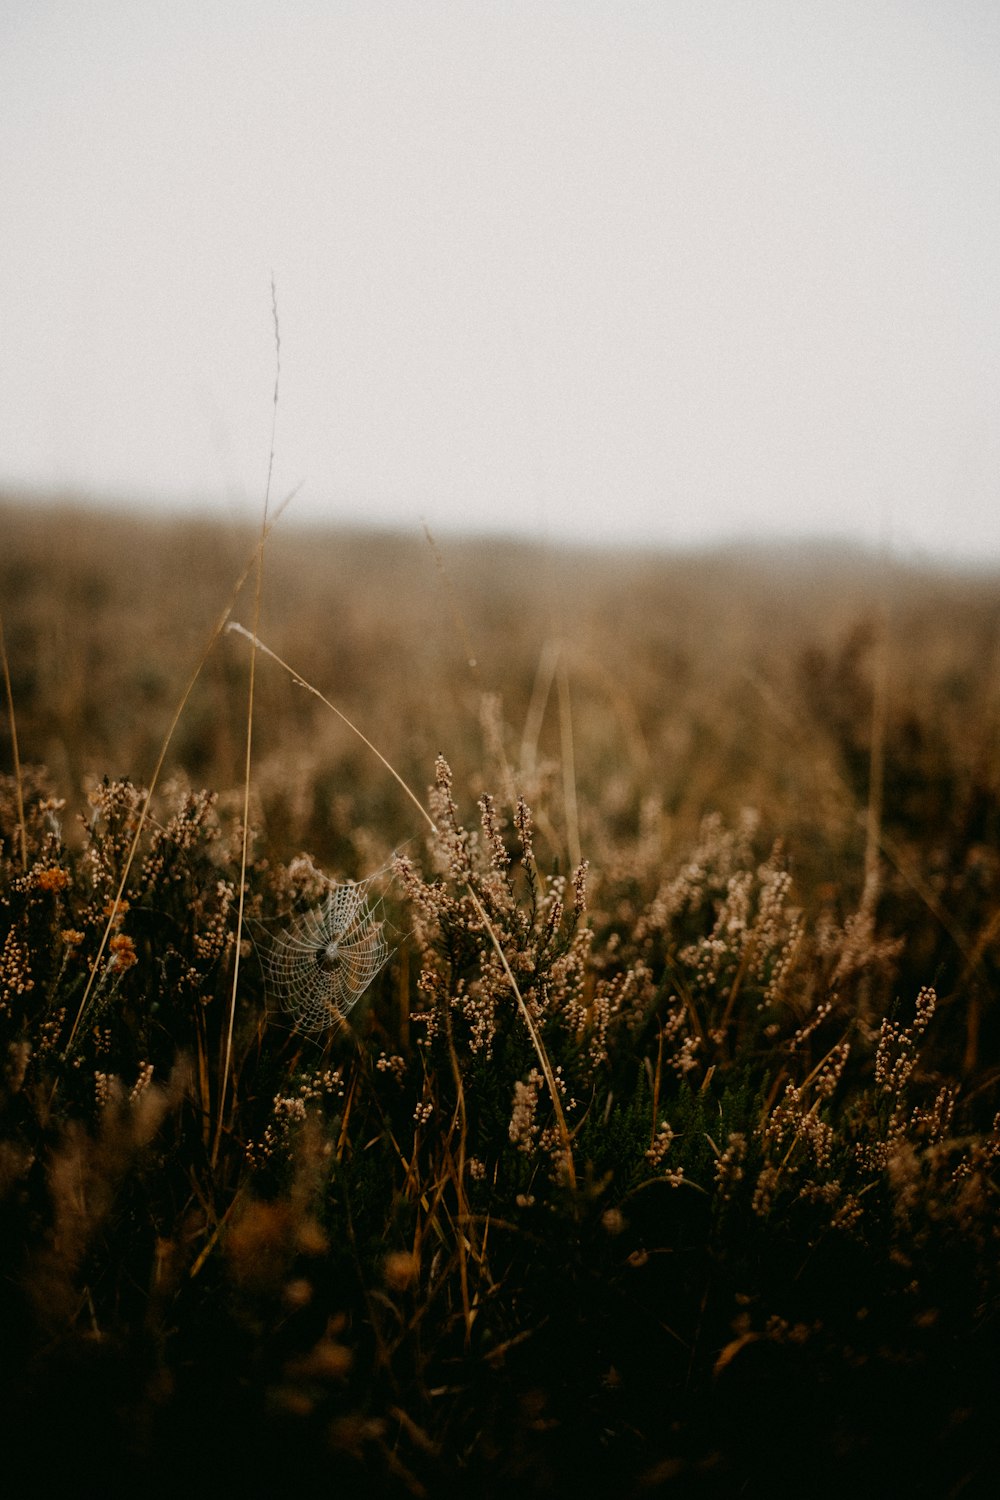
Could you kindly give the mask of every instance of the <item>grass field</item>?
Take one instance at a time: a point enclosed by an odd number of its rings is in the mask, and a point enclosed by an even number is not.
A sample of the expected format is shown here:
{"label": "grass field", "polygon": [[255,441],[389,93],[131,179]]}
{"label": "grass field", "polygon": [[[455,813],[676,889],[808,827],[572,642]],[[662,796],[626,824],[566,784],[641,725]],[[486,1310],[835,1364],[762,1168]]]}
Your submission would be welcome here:
{"label": "grass field", "polygon": [[[149,520],[10,501],[0,507],[0,588],[7,706],[0,719],[0,1380],[7,1469],[39,1489],[65,1469],[79,1494],[303,1492],[364,1495],[983,1496],[998,1484],[1000,1048],[1000,598],[997,578],[920,570],[836,548],[743,548],[676,556],[306,530],[282,519],[264,547],[255,649],[254,536],[220,524]],[[253,743],[245,779],[251,671]]]}

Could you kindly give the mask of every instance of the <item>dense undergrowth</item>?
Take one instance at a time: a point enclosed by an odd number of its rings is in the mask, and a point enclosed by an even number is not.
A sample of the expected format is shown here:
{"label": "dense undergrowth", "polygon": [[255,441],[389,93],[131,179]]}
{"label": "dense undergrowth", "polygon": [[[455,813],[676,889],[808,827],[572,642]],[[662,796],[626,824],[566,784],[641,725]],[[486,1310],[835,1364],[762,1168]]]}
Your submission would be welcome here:
{"label": "dense undergrowth", "polygon": [[[7,554],[3,616],[24,769],[0,779],[0,1325],[6,1465],[40,1484],[65,1465],[79,1493],[309,1489],[350,1494],[974,1495],[993,1493],[1000,1389],[996,953],[1000,908],[996,775],[989,755],[997,613],[987,593],[937,582],[893,601],[911,630],[877,711],[872,643],[851,610],[804,624],[817,595],[788,582],[782,622],[746,575],[744,629],[724,636],[737,654],[708,681],[715,642],[670,637],[671,598],[642,567],[594,563],[587,608],[566,596],[572,641],[561,716],[548,702],[531,619],[536,580],[469,583],[461,628],[480,643],[471,706],[416,773],[409,762],[460,696],[455,661],[400,663],[400,618],[416,618],[421,591],[397,592],[395,623],[371,600],[342,606],[339,656],[323,685],[422,786],[433,831],[408,818],[379,764],[262,675],[261,736],[243,933],[237,932],[241,818],[226,760],[239,721],[207,730],[202,755],[223,795],[198,789],[178,757],[150,800],[138,778],[96,775],[43,689],[60,670],[41,649],[40,581]],[[267,958],[327,899],[331,881],[377,875],[364,900],[375,905],[389,957],[345,1021],[318,1032],[296,1024],[296,1005],[326,961],[320,948],[299,954],[279,987]],[[101,610],[75,643],[108,696],[80,718],[82,736],[128,721],[136,673],[173,672],[175,600],[164,590],[161,620],[135,626],[143,650],[103,645]],[[204,675],[222,720],[241,657],[224,637]],[[622,584],[650,604],[612,638],[603,615]],[[241,958],[231,1070],[225,1041],[237,942]],[[278,631],[280,652],[315,681],[317,664]],[[678,761],[722,796],[698,798],[678,781]],[[136,765],[148,748],[141,723],[119,744]],[[120,579],[94,555],[112,618]],[[704,563],[701,607],[708,611],[717,561]],[[42,769],[32,745],[62,746]]]}

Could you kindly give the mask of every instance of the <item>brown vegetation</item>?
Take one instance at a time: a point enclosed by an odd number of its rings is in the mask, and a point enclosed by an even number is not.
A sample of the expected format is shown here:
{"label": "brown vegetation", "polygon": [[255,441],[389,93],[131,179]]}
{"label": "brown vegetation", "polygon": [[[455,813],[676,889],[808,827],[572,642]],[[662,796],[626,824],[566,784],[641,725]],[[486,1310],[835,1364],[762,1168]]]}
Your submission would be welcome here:
{"label": "brown vegetation", "polygon": [[[0,723],[0,1163],[4,1410],[15,1418],[9,1458],[42,1484],[64,1457],[81,1493],[143,1488],[314,1486],[368,1494],[988,1494],[995,1456],[1000,902],[997,652],[1000,626],[995,580],[889,567],[836,549],[622,556],[277,528],[267,544],[257,660],[245,923],[237,930],[249,641],[219,625],[255,540],[215,526],[10,506],[1,515],[0,602],[14,716]],[[210,642],[151,799],[145,793],[182,692]],[[330,928],[329,883],[380,878],[341,906],[345,929]],[[361,729],[425,806],[425,813],[319,694]],[[242,952],[232,1059],[226,1034],[236,951]],[[359,931],[365,993],[341,968]],[[324,995],[333,996],[330,1030],[314,1034]]]}

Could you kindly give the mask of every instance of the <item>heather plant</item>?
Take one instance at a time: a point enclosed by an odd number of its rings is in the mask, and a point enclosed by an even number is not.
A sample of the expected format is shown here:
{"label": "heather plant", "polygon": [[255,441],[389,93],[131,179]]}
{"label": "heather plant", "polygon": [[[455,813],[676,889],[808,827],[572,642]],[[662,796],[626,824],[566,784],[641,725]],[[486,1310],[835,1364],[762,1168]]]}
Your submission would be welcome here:
{"label": "heather plant", "polygon": [[[254,659],[262,769],[207,792],[161,753],[148,782],[92,775],[83,788],[32,761],[33,715],[0,786],[0,1391],[12,1428],[6,1463],[40,1482],[64,1457],[80,1492],[189,1487],[261,1490],[296,1484],[370,1494],[744,1493],[987,1494],[993,1464],[1000,1132],[992,1042],[996,883],[987,841],[994,795],[983,770],[979,852],[903,807],[892,777],[909,753],[890,690],[886,706],[886,792],[873,846],[864,804],[873,761],[864,639],[842,623],[794,673],[814,720],[739,787],[767,793],[755,805],[693,808],[653,768],[668,745],[684,760],[687,734],[732,735],[733,682],[700,708],[694,683],[656,719],[650,706],[664,641],[640,637],[625,766],[609,762],[607,710],[574,684],[571,787],[555,652],[525,651],[501,696],[457,691],[454,664],[407,716],[457,702],[455,752],[396,755],[388,691],[373,708],[318,691],[315,662],[268,645],[266,583],[259,629],[232,634],[216,619],[204,664]],[[269,739],[283,713],[308,742],[302,755]],[[967,750],[950,760],[956,789],[972,786]],[[10,658],[10,707],[27,684],[17,653]],[[739,703],[751,717],[768,706],[754,683]],[[757,662],[773,691],[784,649]],[[941,724],[935,755],[946,775],[950,729]]]}

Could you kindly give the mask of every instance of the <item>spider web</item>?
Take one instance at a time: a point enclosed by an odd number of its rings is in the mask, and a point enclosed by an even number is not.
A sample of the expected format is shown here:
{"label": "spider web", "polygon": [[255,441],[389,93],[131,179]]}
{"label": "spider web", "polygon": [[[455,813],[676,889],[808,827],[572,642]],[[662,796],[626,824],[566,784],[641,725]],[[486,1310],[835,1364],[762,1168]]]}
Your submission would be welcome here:
{"label": "spider web", "polygon": [[261,955],[266,988],[281,1009],[292,1015],[300,1029],[317,1033],[344,1019],[388,961],[390,950],[384,936],[384,922],[380,919],[381,901],[369,903],[368,892],[372,880],[331,885],[324,902],[299,916],[286,931],[279,933]]}

